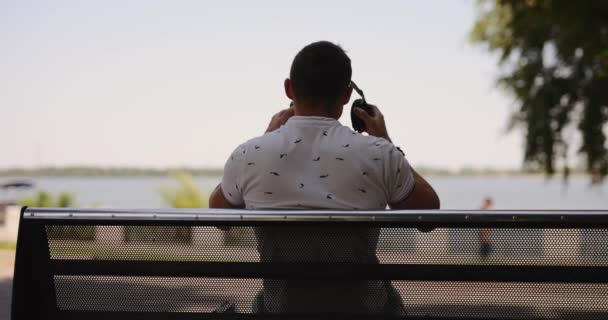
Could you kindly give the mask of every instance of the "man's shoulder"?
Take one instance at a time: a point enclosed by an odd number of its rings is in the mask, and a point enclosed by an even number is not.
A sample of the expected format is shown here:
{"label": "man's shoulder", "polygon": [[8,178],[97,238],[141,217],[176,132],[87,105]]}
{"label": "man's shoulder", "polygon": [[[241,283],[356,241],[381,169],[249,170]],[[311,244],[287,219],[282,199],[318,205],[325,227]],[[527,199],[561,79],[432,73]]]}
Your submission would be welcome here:
{"label": "man's shoulder", "polygon": [[370,148],[377,149],[385,149],[389,148],[393,146],[391,142],[383,138],[367,135],[362,134],[358,132],[354,131],[350,128],[346,126],[342,126],[337,128],[339,135],[343,137],[348,137],[351,142],[352,140],[352,147],[366,149]]}
{"label": "man's shoulder", "polygon": [[284,140],[281,132],[282,127],[276,130],[262,134],[262,135],[251,138],[240,144],[238,148],[244,150],[255,149],[259,149],[265,147],[275,146],[278,141]]}
{"label": "man's shoulder", "polygon": [[[352,151],[368,152],[371,150],[375,150],[380,153],[388,152],[394,148],[394,145],[386,139],[367,135],[354,131],[349,127],[341,125],[333,127],[333,134],[329,134],[343,145],[349,145]],[[284,126],[273,131],[251,138],[240,144],[237,150],[245,150],[267,148],[278,148],[285,140],[289,130]],[[328,132],[322,132],[320,134],[326,135]]]}

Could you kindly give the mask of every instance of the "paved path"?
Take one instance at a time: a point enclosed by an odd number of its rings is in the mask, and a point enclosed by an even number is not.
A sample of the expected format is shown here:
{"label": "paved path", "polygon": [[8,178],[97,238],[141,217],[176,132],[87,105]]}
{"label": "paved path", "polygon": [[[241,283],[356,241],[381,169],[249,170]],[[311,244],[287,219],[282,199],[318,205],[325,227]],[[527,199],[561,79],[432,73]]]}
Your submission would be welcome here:
{"label": "paved path", "polygon": [[5,250],[0,250],[0,320],[10,319],[10,305],[11,291],[13,271],[14,258],[15,251]]}

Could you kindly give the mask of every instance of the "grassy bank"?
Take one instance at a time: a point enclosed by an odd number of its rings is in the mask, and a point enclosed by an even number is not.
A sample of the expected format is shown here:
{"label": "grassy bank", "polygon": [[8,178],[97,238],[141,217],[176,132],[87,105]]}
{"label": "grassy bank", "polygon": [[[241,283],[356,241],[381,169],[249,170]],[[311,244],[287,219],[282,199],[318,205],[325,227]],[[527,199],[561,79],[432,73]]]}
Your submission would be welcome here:
{"label": "grassy bank", "polygon": [[15,250],[16,248],[16,243],[14,242],[0,242],[0,250]]}

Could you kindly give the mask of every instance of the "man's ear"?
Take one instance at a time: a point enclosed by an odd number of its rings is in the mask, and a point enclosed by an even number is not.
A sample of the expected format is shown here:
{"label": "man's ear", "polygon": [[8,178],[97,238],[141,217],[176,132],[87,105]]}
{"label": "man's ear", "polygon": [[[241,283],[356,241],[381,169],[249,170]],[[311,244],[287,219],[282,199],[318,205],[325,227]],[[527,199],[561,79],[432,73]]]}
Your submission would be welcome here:
{"label": "man's ear", "polygon": [[348,103],[351,97],[353,89],[351,86],[348,86],[345,91],[344,91],[340,101],[341,105],[344,105]]}
{"label": "man's ear", "polygon": [[287,79],[284,80],[284,87],[285,93],[288,98],[293,101],[294,99],[293,89],[291,81],[288,77]]}

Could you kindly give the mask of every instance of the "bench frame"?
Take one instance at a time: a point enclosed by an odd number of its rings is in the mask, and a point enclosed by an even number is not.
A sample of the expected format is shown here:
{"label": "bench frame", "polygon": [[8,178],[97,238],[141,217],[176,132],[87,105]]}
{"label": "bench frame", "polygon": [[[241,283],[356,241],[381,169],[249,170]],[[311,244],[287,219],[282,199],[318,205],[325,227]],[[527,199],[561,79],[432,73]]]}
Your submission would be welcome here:
{"label": "bench frame", "polygon": [[[608,266],[454,265],[421,264],[409,265],[353,265],[345,269],[341,264],[332,267],[325,264],[300,266],[296,264],[277,264],[265,265],[257,263],[144,261],[109,261],[99,260],[51,261],[47,242],[45,225],[68,225],[225,226],[255,227],[284,225],[393,227],[412,228],[508,228],[518,229],[533,228],[571,229],[578,228],[608,229],[608,211],[362,211],[357,213],[334,211],[292,211],[288,213],[280,211],[210,210],[132,210],[56,209],[28,208],[24,207],[21,212],[14,276],[12,307],[12,319],[83,319],[149,319],[169,318],[174,319],[254,319],[285,319],[287,315],[225,314],[121,312],[87,312],[61,311],[57,310],[53,275],[118,275],[141,276],[255,278],[309,279],[367,279],[441,281],[588,283],[608,283]],[[336,318],[330,314],[320,318]]]}

